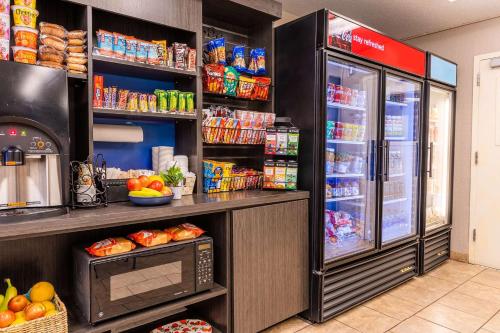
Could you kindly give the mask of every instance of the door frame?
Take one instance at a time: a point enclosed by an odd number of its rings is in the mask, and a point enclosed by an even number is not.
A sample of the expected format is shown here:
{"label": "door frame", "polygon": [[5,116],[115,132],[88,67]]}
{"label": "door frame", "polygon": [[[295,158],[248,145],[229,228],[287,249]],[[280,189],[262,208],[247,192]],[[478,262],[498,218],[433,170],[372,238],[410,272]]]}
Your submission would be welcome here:
{"label": "door frame", "polygon": [[477,191],[475,184],[478,177],[474,156],[476,151],[478,151],[479,147],[477,136],[479,132],[479,128],[478,124],[479,120],[479,97],[480,87],[477,83],[477,78],[480,72],[480,63],[484,60],[500,57],[500,52],[492,52],[494,53],[489,53],[478,55],[474,57],[473,86],[473,96],[472,119],[472,137],[470,157],[470,168],[471,172],[470,179],[470,194],[469,203],[470,207],[469,220],[469,262],[473,264],[476,263],[476,256],[473,237],[473,231],[477,228],[478,224],[474,218],[477,208],[474,199],[476,197]]}

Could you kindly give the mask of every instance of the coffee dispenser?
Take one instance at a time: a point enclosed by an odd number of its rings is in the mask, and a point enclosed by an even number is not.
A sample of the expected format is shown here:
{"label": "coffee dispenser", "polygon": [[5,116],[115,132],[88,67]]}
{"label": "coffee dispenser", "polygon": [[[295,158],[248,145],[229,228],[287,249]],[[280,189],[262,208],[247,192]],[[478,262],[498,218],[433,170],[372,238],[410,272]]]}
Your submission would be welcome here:
{"label": "coffee dispenser", "polygon": [[67,207],[69,196],[69,122],[67,78],[65,71],[10,62],[0,62],[0,71],[2,78],[0,87],[0,223],[52,216],[67,212]]}

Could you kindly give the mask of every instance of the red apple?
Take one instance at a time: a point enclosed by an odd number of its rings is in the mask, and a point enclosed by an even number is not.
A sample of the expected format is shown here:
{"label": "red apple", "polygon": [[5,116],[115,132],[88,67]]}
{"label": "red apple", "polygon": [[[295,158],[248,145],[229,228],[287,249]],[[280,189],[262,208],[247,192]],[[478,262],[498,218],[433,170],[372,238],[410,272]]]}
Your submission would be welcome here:
{"label": "red apple", "polygon": [[44,316],[46,312],[46,310],[45,306],[41,303],[31,303],[24,310],[27,322],[28,321],[33,320]]}
{"label": "red apple", "polygon": [[15,312],[9,311],[11,310],[8,310],[0,312],[0,328],[4,328],[9,326],[15,321],[16,317],[14,313]]}
{"label": "red apple", "polygon": [[163,189],[163,185],[160,181],[156,180],[154,180],[149,186],[149,188],[155,190],[159,192]]}
{"label": "red apple", "polygon": [[142,187],[147,187],[149,186],[151,182],[148,176],[144,175],[142,175],[138,178],[141,183]]}
{"label": "red apple", "polygon": [[128,180],[127,185],[129,191],[139,191],[142,189],[142,185],[140,180],[136,178],[132,178]]}
{"label": "red apple", "polygon": [[28,304],[28,299],[23,295],[20,295],[16,296],[9,301],[8,306],[9,310],[16,312],[22,311]]}

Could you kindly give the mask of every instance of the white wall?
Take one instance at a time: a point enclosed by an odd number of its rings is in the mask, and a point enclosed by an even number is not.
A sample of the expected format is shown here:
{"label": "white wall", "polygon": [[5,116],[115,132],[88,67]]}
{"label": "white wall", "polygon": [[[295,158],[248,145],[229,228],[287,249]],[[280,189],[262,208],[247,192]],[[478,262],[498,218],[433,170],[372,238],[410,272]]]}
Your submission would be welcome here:
{"label": "white wall", "polygon": [[489,20],[409,40],[407,42],[413,45],[436,53],[457,63],[458,67],[458,83],[456,124],[454,185],[452,247],[452,251],[459,255],[468,256],[469,236],[470,186],[471,137],[472,121],[472,108],[474,76],[473,70],[474,62],[474,56],[492,52],[500,51],[500,18]]}

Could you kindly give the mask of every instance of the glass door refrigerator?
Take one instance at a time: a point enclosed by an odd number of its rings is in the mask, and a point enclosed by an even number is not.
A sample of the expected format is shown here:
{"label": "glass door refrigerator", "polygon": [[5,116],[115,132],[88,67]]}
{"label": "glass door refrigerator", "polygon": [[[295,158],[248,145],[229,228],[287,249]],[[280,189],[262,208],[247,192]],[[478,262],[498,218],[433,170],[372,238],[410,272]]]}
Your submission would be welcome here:
{"label": "glass door refrigerator", "polygon": [[314,322],[323,322],[415,276],[418,270],[418,232],[420,168],[420,150],[422,101],[426,59],[425,53],[328,10],[321,10],[276,28],[275,88],[277,116],[291,117],[301,131],[301,152],[299,158],[299,188],[310,191],[310,308],[305,315]]}
{"label": "glass door refrigerator", "polygon": [[454,129],[455,107],[457,76],[457,64],[431,53],[428,53],[427,79],[425,84],[426,100],[425,105],[422,153],[423,158],[422,179],[422,195],[420,257],[420,274],[425,273],[447,260],[450,256],[452,201],[453,166],[454,146]]}

